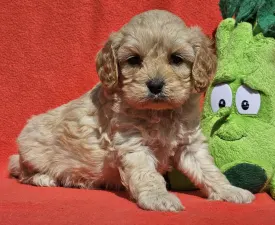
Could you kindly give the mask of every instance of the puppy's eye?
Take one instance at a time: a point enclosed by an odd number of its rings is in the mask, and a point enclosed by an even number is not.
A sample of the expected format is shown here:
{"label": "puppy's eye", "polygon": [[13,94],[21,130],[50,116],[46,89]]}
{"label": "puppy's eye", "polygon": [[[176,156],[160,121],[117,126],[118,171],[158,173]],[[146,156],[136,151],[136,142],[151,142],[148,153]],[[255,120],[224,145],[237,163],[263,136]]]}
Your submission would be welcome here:
{"label": "puppy's eye", "polygon": [[140,66],[142,62],[141,58],[139,57],[141,56],[136,55],[134,56],[132,56],[127,59],[127,63],[132,66]]}
{"label": "puppy's eye", "polygon": [[179,65],[183,63],[183,61],[182,57],[176,54],[172,54],[170,57],[170,63],[175,65]]}

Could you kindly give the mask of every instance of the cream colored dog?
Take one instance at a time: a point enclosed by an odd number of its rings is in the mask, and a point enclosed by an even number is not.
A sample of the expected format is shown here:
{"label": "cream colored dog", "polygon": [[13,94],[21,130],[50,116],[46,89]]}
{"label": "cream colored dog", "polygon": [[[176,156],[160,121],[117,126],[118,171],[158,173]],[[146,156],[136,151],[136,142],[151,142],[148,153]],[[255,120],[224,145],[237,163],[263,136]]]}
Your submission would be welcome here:
{"label": "cream colored dog", "polygon": [[18,138],[19,154],[11,157],[9,168],[11,175],[19,178],[20,182],[40,186],[61,186],[86,188],[90,189],[104,187],[111,188],[126,187],[132,197],[141,208],[149,210],[174,211],[182,210],[183,206],[178,198],[167,191],[165,181],[162,174],[172,166],[176,167],[185,174],[212,199],[229,201],[239,203],[250,203],[255,197],[248,191],[232,186],[221,172],[215,167],[207,148],[207,143],[200,129],[199,100],[200,92],[206,89],[209,82],[210,76],[215,72],[215,57],[211,48],[211,43],[198,28],[188,28],[180,18],[166,11],[152,10],[136,16],[118,32],[112,34],[103,48],[97,55],[96,64],[101,83],[81,97],[46,113],[31,118]]}

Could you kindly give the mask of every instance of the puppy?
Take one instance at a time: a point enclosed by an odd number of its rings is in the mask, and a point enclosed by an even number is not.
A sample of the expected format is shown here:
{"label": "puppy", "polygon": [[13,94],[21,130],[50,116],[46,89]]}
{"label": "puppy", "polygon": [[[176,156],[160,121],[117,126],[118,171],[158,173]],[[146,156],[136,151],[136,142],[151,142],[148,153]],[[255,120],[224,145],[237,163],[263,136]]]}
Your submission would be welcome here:
{"label": "puppy", "polygon": [[223,200],[239,203],[249,203],[255,197],[248,191],[232,186],[221,172],[216,168],[207,148],[207,143],[200,129],[199,99],[201,94],[207,87],[211,76],[215,71],[215,57],[211,48],[211,41],[197,28],[188,28],[180,18],[166,11],[152,10],[136,16],[118,32],[111,34],[106,44],[99,52],[96,59],[96,67],[101,83],[78,99],[30,119],[18,138],[19,155],[13,155],[10,160],[9,169],[11,175],[18,178],[20,182],[40,186],[59,186],[85,188],[91,189],[104,187],[113,188],[126,187],[131,196],[141,208],[149,210],[170,211],[181,211],[183,207],[179,199],[167,191],[165,181],[162,174],[174,166],[188,176],[210,199]]}

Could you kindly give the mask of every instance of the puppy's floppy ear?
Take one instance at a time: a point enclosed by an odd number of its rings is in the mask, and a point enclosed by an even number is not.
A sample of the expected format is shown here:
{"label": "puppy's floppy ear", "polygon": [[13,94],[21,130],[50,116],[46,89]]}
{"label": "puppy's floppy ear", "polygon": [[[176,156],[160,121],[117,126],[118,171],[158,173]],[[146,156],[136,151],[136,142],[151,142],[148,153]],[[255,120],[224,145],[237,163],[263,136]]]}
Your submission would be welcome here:
{"label": "puppy's floppy ear", "polygon": [[117,50],[118,50],[121,39],[120,35],[118,33],[115,33],[111,34],[108,40],[105,44],[103,48],[99,51],[96,57],[96,69],[99,76],[99,78],[104,87],[108,89],[112,89],[116,87],[118,82],[118,64],[116,54]]}
{"label": "puppy's floppy ear", "polygon": [[191,41],[193,48],[195,52],[195,58],[192,69],[192,76],[194,87],[197,92],[204,92],[207,88],[210,82],[211,77],[215,73],[216,69],[216,57],[212,41],[207,37],[203,34],[199,28],[192,28],[191,31],[193,33],[193,37]]}

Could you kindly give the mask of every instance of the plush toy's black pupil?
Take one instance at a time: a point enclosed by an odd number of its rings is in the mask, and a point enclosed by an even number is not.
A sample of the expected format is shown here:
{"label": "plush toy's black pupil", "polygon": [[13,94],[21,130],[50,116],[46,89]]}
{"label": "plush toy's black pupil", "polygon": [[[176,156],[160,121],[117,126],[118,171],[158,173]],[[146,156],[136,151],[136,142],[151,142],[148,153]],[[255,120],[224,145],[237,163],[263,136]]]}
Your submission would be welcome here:
{"label": "plush toy's black pupil", "polygon": [[247,100],[243,100],[241,104],[242,109],[244,110],[248,110],[249,108],[249,102]]}
{"label": "plush toy's black pupil", "polygon": [[226,103],[224,99],[221,99],[219,102],[219,107],[221,108],[226,106]]}

